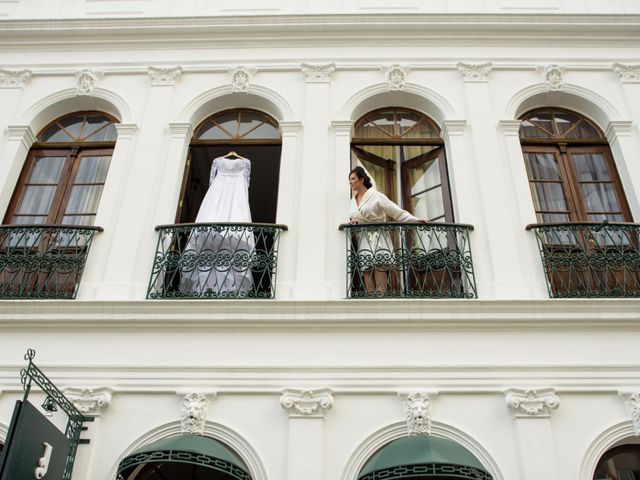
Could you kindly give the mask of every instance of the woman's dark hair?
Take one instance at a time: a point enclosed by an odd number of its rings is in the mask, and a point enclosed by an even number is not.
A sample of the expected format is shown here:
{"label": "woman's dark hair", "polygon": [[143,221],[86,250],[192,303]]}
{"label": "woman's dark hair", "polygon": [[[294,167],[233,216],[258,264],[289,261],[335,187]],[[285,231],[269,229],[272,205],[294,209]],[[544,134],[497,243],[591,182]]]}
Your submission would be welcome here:
{"label": "woman's dark hair", "polygon": [[355,173],[355,174],[358,178],[363,180],[363,182],[364,186],[368,189],[372,187],[373,185],[370,178],[367,174],[363,167],[359,166],[355,166],[351,171],[350,170],[349,177],[353,174]]}

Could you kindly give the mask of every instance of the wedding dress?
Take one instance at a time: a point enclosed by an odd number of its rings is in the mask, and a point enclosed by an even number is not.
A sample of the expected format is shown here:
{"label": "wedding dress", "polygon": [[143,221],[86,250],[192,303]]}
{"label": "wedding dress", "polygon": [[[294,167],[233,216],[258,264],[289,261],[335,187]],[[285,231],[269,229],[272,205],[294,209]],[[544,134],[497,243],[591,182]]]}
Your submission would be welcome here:
{"label": "wedding dress", "polygon": [[[223,226],[194,227],[183,253],[183,257],[187,260],[182,270],[180,291],[185,294],[198,294],[206,297],[212,293],[222,297],[246,293],[252,289],[253,283],[250,258],[253,253],[255,242],[253,232],[243,227]],[[251,161],[245,158],[233,158],[219,157],[214,159],[210,173],[210,185],[198,212],[195,223],[251,223],[251,216],[248,197],[248,188],[250,179]]]}

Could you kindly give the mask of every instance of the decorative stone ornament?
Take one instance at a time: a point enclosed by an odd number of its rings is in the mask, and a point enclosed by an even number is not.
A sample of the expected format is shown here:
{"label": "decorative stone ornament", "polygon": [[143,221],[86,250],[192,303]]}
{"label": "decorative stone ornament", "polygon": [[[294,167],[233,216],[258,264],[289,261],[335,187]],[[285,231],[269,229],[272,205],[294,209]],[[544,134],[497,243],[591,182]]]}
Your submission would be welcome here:
{"label": "decorative stone ornament", "polygon": [[255,75],[256,71],[255,69],[249,69],[245,67],[237,67],[234,69],[228,71],[231,75],[231,84],[233,92],[247,92],[249,88],[252,77]]}
{"label": "decorative stone ornament", "polygon": [[332,390],[326,389],[311,390],[295,389],[287,389],[283,391],[280,399],[280,403],[283,409],[291,411],[291,416],[322,416],[325,410],[332,408],[334,401],[332,395]]}
{"label": "decorative stone ornament", "polygon": [[209,402],[204,394],[196,392],[192,392],[185,395],[183,399],[181,414],[181,432],[188,434],[204,434]]}
{"label": "decorative stone ornament", "polygon": [[405,401],[406,407],[406,412],[407,430],[409,436],[424,435],[429,435],[431,432],[431,424],[432,402],[427,393],[417,392],[407,396]]}
{"label": "decorative stone ornament", "polygon": [[148,74],[151,80],[151,86],[170,86],[175,85],[178,78],[182,73],[182,67],[177,67],[167,68],[148,66]]}
{"label": "decorative stone ornament", "polygon": [[620,396],[624,399],[631,412],[631,418],[634,430],[635,436],[640,436],[640,392],[619,392]]}
{"label": "decorative stone ornament", "polygon": [[77,84],[77,95],[82,96],[91,96],[94,90],[96,82],[101,75],[99,73],[92,71],[88,69],[84,69],[76,74]]}
{"label": "decorative stone ornament", "polygon": [[564,73],[565,69],[557,66],[558,65],[550,65],[545,68],[544,73],[547,91],[562,91],[564,88]]}
{"label": "decorative stone ornament", "polygon": [[492,69],[492,64],[488,62],[480,64],[469,64],[460,62],[457,66],[460,73],[462,74],[464,82],[488,82],[488,75]]}
{"label": "decorative stone ornament", "polygon": [[406,67],[396,64],[397,65],[385,66],[381,68],[385,75],[387,79],[387,89],[390,91],[396,90],[396,91],[404,89],[408,73],[409,73],[410,69]]}
{"label": "decorative stone ornament", "polygon": [[0,69],[0,88],[22,88],[27,81],[32,77],[32,72],[29,70],[13,71]]}
{"label": "decorative stone ornament", "polygon": [[505,392],[505,400],[514,413],[515,417],[546,417],[550,415],[550,410],[559,408],[559,398],[556,394],[554,389],[550,388],[545,389],[510,389]]}
{"label": "decorative stone ornament", "polygon": [[320,65],[314,65],[303,63],[301,66],[301,68],[306,77],[306,83],[326,83],[331,81],[335,72],[335,63]]}
{"label": "decorative stone ornament", "polygon": [[613,68],[614,72],[618,75],[622,83],[640,83],[640,65],[625,65],[618,63],[614,63]]}
{"label": "decorative stone ornament", "polygon": [[78,411],[84,415],[96,416],[100,415],[102,410],[106,409],[110,405],[112,396],[112,390],[108,388],[66,388],[63,392],[66,397],[71,401]]}

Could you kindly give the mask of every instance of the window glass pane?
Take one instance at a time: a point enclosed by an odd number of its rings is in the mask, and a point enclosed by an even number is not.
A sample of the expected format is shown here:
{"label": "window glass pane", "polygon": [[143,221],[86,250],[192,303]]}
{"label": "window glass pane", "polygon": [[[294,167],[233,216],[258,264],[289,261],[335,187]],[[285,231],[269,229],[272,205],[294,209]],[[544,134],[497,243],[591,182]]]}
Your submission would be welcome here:
{"label": "window glass pane", "polygon": [[248,115],[243,115],[239,124],[238,129],[238,133],[240,137],[244,136],[251,130],[258,127],[259,125],[263,123],[261,119],[255,118],[255,116],[250,116],[254,118],[252,118]]}
{"label": "window glass pane", "polygon": [[48,183],[57,184],[59,180],[64,164],[66,157],[39,157],[34,160],[34,165],[28,179],[27,183]]}
{"label": "window glass pane", "polygon": [[416,115],[409,112],[397,112],[396,123],[397,121],[396,130],[396,135],[403,136],[410,130],[414,128],[419,121],[420,117]]}
{"label": "window glass pane", "polygon": [[367,123],[355,129],[354,136],[358,138],[390,138],[390,132],[377,128],[374,123]]}
{"label": "window glass pane", "polygon": [[214,116],[214,121],[217,125],[228,133],[232,138],[237,138],[238,122],[238,111],[231,111]]}
{"label": "window glass pane", "polygon": [[542,213],[538,215],[540,222],[543,223],[561,223],[570,221],[570,216],[567,214],[556,214]]}
{"label": "window glass pane", "polygon": [[557,162],[555,155],[552,153],[525,153],[525,158],[527,162],[527,169],[530,180],[559,180],[561,179]]}
{"label": "window glass pane", "polygon": [[17,215],[13,217],[12,222],[13,225],[27,225],[42,224],[46,224],[47,216],[20,215],[20,216]]}
{"label": "window glass pane", "polygon": [[90,226],[94,224],[95,219],[95,215],[64,215],[62,221],[62,225],[86,225]]}
{"label": "window glass pane", "polygon": [[84,141],[95,141],[93,142],[102,141],[115,141],[117,138],[117,131],[115,125],[112,123],[90,134],[84,138]]}
{"label": "window glass pane", "polygon": [[411,209],[414,215],[422,219],[432,220],[445,215],[442,188],[438,187],[415,196],[411,197]]}
{"label": "window glass pane", "polygon": [[16,211],[17,214],[33,214],[48,215],[53,199],[57,189],[57,186],[27,186],[25,189],[19,205]]}
{"label": "window glass pane", "polygon": [[568,138],[575,139],[579,138],[590,139],[602,139],[603,135],[585,120],[581,122],[579,126],[566,137]]}
{"label": "window glass pane", "polygon": [[243,138],[250,139],[280,139],[280,134],[277,128],[269,124],[264,123],[254,130],[245,135]]}
{"label": "window glass pane", "polygon": [[435,158],[415,167],[409,169],[409,188],[412,195],[441,184],[439,164],[439,159]]}
{"label": "window glass pane", "polygon": [[549,135],[554,135],[555,133],[553,127],[553,119],[551,113],[547,111],[543,111],[539,112],[534,112],[526,118],[533,124],[543,129]]}
{"label": "window glass pane", "polygon": [[568,208],[565,197],[564,192],[560,183],[532,183],[531,186],[535,209],[537,211],[544,211],[551,212],[560,211],[567,212]]}
{"label": "window glass pane", "polygon": [[75,183],[104,183],[109,167],[111,156],[87,156],[81,158],[77,174],[76,173]]}
{"label": "window glass pane", "polygon": [[564,137],[567,131],[572,128],[576,122],[582,121],[577,115],[567,112],[556,111],[554,115],[555,117],[555,122],[558,133],[560,136]]}
{"label": "window glass pane", "polygon": [[103,187],[102,185],[93,185],[89,186],[77,185],[72,188],[71,194],[66,207],[65,213],[96,213]]}
{"label": "window glass pane", "polygon": [[45,142],[71,142],[75,140],[56,124],[45,131],[39,138],[40,141]]}
{"label": "window glass pane", "polygon": [[205,130],[199,135],[198,139],[203,140],[215,140],[228,139],[232,137],[217,126],[211,126],[209,129]]}
{"label": "window glass pane", "polygon": [[608,220],[610,222],[624,222],[624,216],[620,214],[609,214],[611,213],[603,214],[588,214],[588,221],[601,222],[604,220]]}
{"label": "window glass pane", "polygon": [[579,181],[603,181],[610,180],[609,170],[603,154],[599,153],[590,153],[584,154],[572,153],[571,157],[573,161]]}
{"label": "window glass pane", "polygon": [[521,125],[520,129],[519,134],[521,138],[550,138],[550,135],[527,120],[524,120]]}
{"label": "window glass pane", "polygon": [[102,115],[91,114],[87,116],[87,117],[81,133],[83,138],[87,138],[95,133],[100,129],[104,127],[110,123],[110,121]]}
{"label": "window glass pane", "polygon": [[393,112],[380,112],[372,119],[372,123],[378,127],[379,132],[377,136],[380,137],[384,137],[384,134],[391,136],[393,136],[396,134],[395,125],[395,121]]}
{"label": "window glass pane", "polygon": [[612,183],[583,183],[580,186],[583,197],[583,201],[587,212],[619,212],[620,209]]}
{"label": "window glass pane", "polygon": [[85,115],[81,114],[79,115],[74,115],[68,116],[58,120],[58,123],[73,137],[75,141],[79,141],[81,138],[81,129],[84,124],[85,120]]}

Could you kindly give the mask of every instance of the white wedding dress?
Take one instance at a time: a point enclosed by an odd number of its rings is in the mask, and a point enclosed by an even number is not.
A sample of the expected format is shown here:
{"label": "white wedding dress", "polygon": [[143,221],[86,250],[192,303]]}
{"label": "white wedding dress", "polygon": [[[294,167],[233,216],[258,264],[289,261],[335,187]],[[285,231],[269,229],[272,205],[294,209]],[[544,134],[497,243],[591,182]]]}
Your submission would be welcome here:
{"label": "white wedding dress", "polygon": [[[199,294],[205,296],[212,293],[222,297],[246,293],[252,289],[253,283],[250,258],[255,246],[254,233],[244,228],[235,228],[231,226],[221,226],[220,228],[206,227],[194,227],[183,253],[183,258],[194,258],[195,262],[182,268],[180,291],[185,294]],[[244,158],[233,159],[222,157],[214,159],[210,173],[210,185],[198,212],[195,223],[251,223],[251,215],[248,198],[251,164],[249,160]]]}

